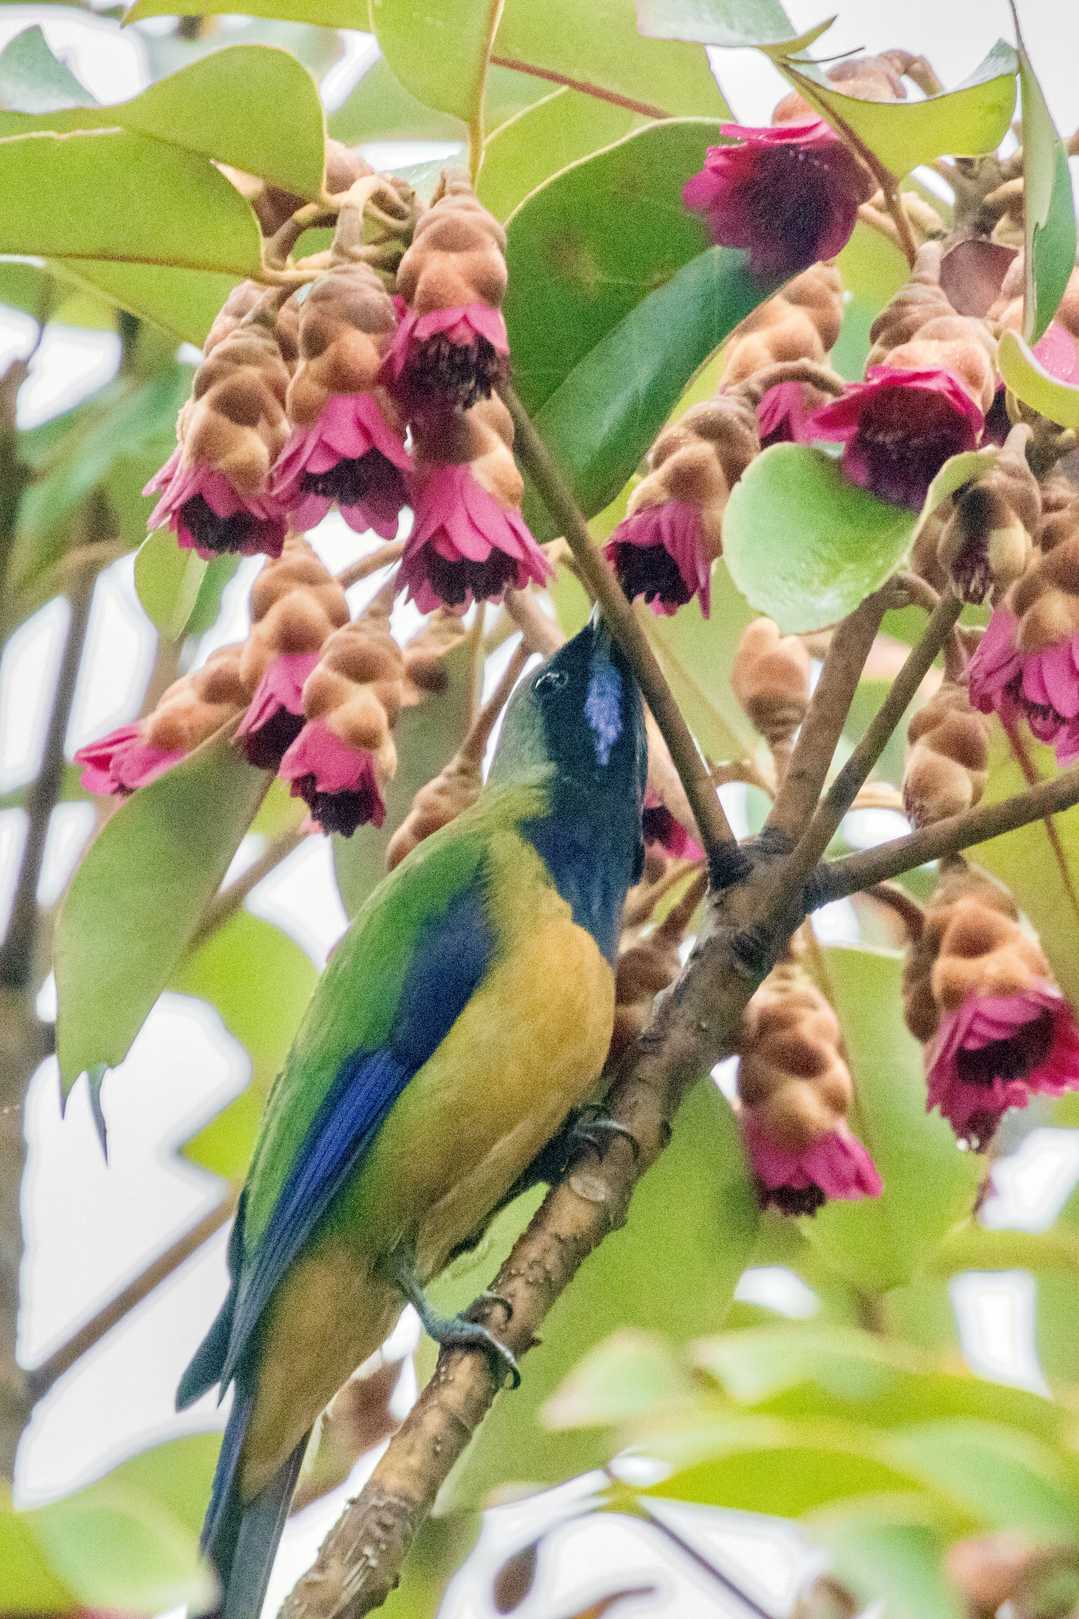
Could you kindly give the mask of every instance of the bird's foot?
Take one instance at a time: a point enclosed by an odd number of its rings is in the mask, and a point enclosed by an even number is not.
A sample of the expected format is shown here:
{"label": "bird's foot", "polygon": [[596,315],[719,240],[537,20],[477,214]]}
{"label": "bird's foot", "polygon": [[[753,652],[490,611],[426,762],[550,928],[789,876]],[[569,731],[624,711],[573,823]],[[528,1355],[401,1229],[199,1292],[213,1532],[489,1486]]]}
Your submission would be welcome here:
{"label": "bird's foot", "polygon": [[436,1311],[428,1300],[410,1264],[404,1256],[398,1254],[391,1260],[390,1271],[392,1278],[415,1309],[428,1336],[442,1347],[478,1348],[484,1351],[490,1359],[497,1379],[500,1385],[506,1373],[510,1375],[512,1388],[518,1388],[522,1379],[515,1356],[486,1325],[472,1319],[470,1312],[489,1302],[496,1302],[505,1307],[507,1316],[513,1312],[511,1303],[499,1294],[482,1293],[468,1311],[452,1316],[446,1316]]}
{"label": "bird's foot", "polygon": [[629,1143],[635,1160],[640,1156],[640,1145],[632,1132],[609,1115],[601,1104],[592,1103],[581,1107],[571,1116],[563,1137],[565,1143],[567,1162],[573,1154],[583,1148],[588,1148],[601,1157],[612,1140],[622,1138]]}

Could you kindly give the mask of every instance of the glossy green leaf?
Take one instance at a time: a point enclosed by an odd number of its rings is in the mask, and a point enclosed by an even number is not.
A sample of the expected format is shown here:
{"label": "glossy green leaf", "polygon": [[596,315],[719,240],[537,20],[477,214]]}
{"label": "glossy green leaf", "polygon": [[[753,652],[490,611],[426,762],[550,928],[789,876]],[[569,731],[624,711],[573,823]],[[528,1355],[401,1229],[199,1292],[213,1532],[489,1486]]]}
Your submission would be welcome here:
{"label": "glossy green leaf", "polygon": [[693,1379],[668,1337],[629,1328],[619,1330],[585,1354],[548,1401],[540,1416],[549,1429],[608,1427],[650,1415],[661,1404],[692,1399],[696,1391]]}
{"label": "glossy green leaf", "polygon": [[[0,136],[9,137],[50,130],[64,133],[121,128],[234,166],[302,196],[319,197],[323,176],[324,120],[317,86],[304,67],[287,52],[260,45],[235,45],[207,55],[145,89],[130,100],[101,107],[94,105],[42,111],[0,111]],[[288,119],[281,119],[280,108],[288,107]]]}
{"label": "glossy green leaf", "polygon": [[487,63],[500,9],[499,0],[371,0],[371,20],[378,43],[393,73],[423,104],[457,115],[473,132],[476,161],[482,146],[482,110]]}
{"label": "glossy green leaf", "polygon": [[898,1463],[923,1474],[928,1483],[946,1493],[990,1529],[1025,1530],[1073,1543],[1079,1536],[1079,1479],[1060,1454],[1035,1438],[999,1423],[959,1418],[918,1424],[889,1436],[887,1451]]}
{"label": "glossy green leaf", "polygon": [[12,1509],[9,1489],[5,1485],[0,1495],[0,1600],[4,1612],[14,1615],[29,1614],[65,1613],[77,1609],[80,1605],[78,1597],[53,1569],[46,1550],[25,1514]]}
{"label": "glossy green leaf", "polygon": [[966,1619],[968,1610],[944,1572],[948,1539],[941,1529],[939,1515],[907,1496],[875,1498],[844,1504],[813,1517],[809,1527],[814,1539],[823,1545],[836,1576],[868,1605],[880,1602],[889,1619]]}
{"label": "glossy green leaf", "polygon": [[204,1432],[171,1439],[129,1456],[106,1475],[109,1483],[134,1492],[171,1514],[182,1527],[197,1534],[201,1529],[211,1482],[220,1446],[220,1438],[216,1432]]}
{"label": "glossy green leaf", "polygon": [[239,1180],[246,1170],[267,1089],[282,1064],[316,981],[317,971],[305,951],[280,928],[242,909],[181,963],[169,986],[172,990],[204,1000],[216,1010],[228,1032],[243,1046],[252,1064],[248,1083],[238,1096],[184,1144],[183,1157],[226,1179]]}
{"label": "glossy green leaf", "polygon": [[349,916],[353,916],[385,873],[385,854],[390,838],[407,815],[417,791],[441,771],[465,736],[471,718],[472,671],[470,649],[463,642],[445,657],[443,665],[448,680],[442,692],[427,695],[416,705],[403,710],[395,728],[399,770],[385,791],[386,814],[383,827],[363,826],[349,838],[333,838],[334,873],[341,900]]}
{"label": "glossy green leaf", "polygon": [[[1079,1005],[1079,956],[1074,945],[1079,924],[1079,810],[1073,809],[1047,820],[1040,820],[975,847],[968,855],[1005,884],[1036,930],[1060,986],[1075,1005]],[[1001,726],[993,724],[990,734],[989,774],[983,802],[992,803],[1027,791],[1030,780],[1049,779],[1059,773],[1051,750],[1038,744],[1027,732],[1012,744]]]}
{"label": "glossy green leaf", "polygon": [[951,493],[992,464],[990,452],[972,452],[950,458],[932,482],[921,514],[887,503],[845,479],[838,460],[807,445],[779,444],[759,455],[733,490],[724,518],[724,555],[734,582],[754,607],[774,618],[783,631],[806,632],[836,623],[885,582],[907,554],[922,522]]}
{"label": "glossy green leaf", "polygon": [[114,1066],[122,1060],[160,992],[170,980],[210,900],[219,885],[269,783],[265,774],[249,767],[225,730],[119,806],[89,847],[67,893],[57,922],[54,955],[58,1000],[57,1044],[63,1086],[66,1092],[82,1072],[96,1064]]}
{"label": "glossy green leaf", "polygon": [[643,38],[637,31],[634,0],[548,0],[541,5],[534,0],[506,0],[495,41],[494,59],[532,65],[585,91],[592,85],[641,103],[641,110],[658,116],[723,115],[729,111],[709,66],[706,53],[700,46]]}
{"label": "glossy green leaf", "polygon": [[1019,48],[1019,72],[1022,89],[1022,133],[1024,168],[1024,316],[1023,335],[1029,344],[1038,341],[1049,325],[1063,296],[1075,264],[1077,238],[1074,202],[1067,153],[1052,120],[1043,92],[1023,43],[1018,17],[1012,6]]}
{"label": "glossy green leaf", "polygon": [[[423,104],[402,85],[381,56],[372,61],[342,103],[329,116],[329,133],[349,145],[378,141],[454,141],[462,137],[461,119]],[[484,124],[489,135],[523,110],[550,95],[552,88],[546,81],[492,64],[488,71],[484,104]]]}
{"label": "glossy green leaf", "polygon": [[[510,1482],[538,1484],[559,1481],[609,1460],[610,1443],[605,1435],[581,1431],[549,1431],[539,1413],[587,1353],[618,1329],[662,1334],[679,1343],[720,1325],[754,1242],[759,1216],[733,1114],[714,1086],[702,1080],[689,1095],[676,1120],[671,1144],[635,1192],[627,1226],[611,1235],[589,1261],[587,1309],[572,1291],[556,1302],[547,1318],[542,1345],[529,1354],[523,1383],[514,1401],[499,1401],[450,1480],[443,1499],[448,1506],[479,1503],[498,1485]],[[461,1308],[487,1283],[527,1216],[517,1204],[498,1219],[478,1254],[433,1290],[441,1308]],[[529,1212],[537,1198],[519,1200]]]}
{"label": "glossy green leaf", "polygon": [[153,624],[168,639],[176,639],[183,633],[196,603],[208,563],[195,552],[181,548],[170,529],[158,529],[146,537],[135,559],[134,580],[140,603]]}
{"label": "glossy green leaf", "polygon": [[846,947],[826,949],[827,989],[839,1017],[855,1087],[850,1125],[869,1150],[885,1185],[882,1197],[856,1202],[831,1202],[804,1224],[805,1233],[823,1258],[852,1283],[872,1293],[904,1284],[920,1271],[951,1227],[972,1209],[984,1171],[976,1155],[960,1152],[950,1126],[936,1113],[926,1113],[922,1049],[905,1028],[902,1011],[900,956]]}
{"label": "glossy green leaf", "polygon": [[44,114],[73,106],[92,106],[94,98],[65,64],[51,50],[40,26],[33,25],[13,37],[0,52],[0,108],[30,114]]}
{"label": "glossy green leaf", "polygon": [[522,200],[552,175],[584,157],[622,138],[643,122],[638,114],[624,108],[566,88],[559,88],[504,123],[487,141],[477,181],[477,195],[498,219],[506,219]]}
{"label": "glossy green leaf", "polygon": [[[367,31],[369,27],[369,0],[243,0],[243,15],[277,20],[288,19],[329,28],[341,28]],[[236,13],[237,0],[136,0],[124,16],[125,24],[157,16],[183,15],[208,16]]]}
{"label": "glossy green leaf", "polygon": [[1068,384],[1051,375],[1038,360],[1028,343],[1018,334],[1010,330],[1002,333],[998,347],[998,364],[1001,376],[1008,388],[1025,404],[1042,415],[1064,427],[1079,428],[1079,387]]}
{"label": "glossy green leaf", "polygon": [[758,47],[770,54],[792,55],[807,48],[830,27],[834,16],[800,33],[792,24],[779,0],[637,0],[638,23],[641,33],[647,36],[696,42],[727,48]]}
{"label": "glossy green leaf", "polygon": [[188,270],[138,263],[110,263],[100,259],[69,260],[54,267],[84,293],[100,297],[156,325],[179,339],[200,348],[224,300],[242,276],[242,272]]}
{"label": "glossy green leaf", "polygon": [[783,71],[809,103],[842,132],[850,133],[896,179],[945,155],[974,156],[993,151],[1007,134],[1015,107],[1017,56],[1009,43],[999,40],[979,67],[957,89],[914,101],[873,101],[851,96],[786,62]]}

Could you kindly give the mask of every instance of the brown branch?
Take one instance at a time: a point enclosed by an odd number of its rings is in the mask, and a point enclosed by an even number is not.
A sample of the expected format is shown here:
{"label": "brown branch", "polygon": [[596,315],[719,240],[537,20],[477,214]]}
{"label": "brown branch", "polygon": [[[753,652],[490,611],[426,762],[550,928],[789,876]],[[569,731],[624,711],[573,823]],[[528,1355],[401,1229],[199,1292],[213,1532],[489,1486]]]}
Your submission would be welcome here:
{"label": "brown branch", "polygon": [[236,1193],[229,1193],[141,1271],[49,1357],[27,1373],[26,1378],[34,1400],[39,1400],[87,1353],[94,1347],[162,1282],[172,1275],[233,1217],[236,1205]]}
{"label": "brown branch", "polygon": [[881,906],[891,910],[903,923],[911,941],[916,942],[920,939],[924,930],[925,913],[923,908],[914,897],[896,885],[883,881],[861,892],[861,897],[875,902]]}
{"label": "brown branch", "polygon": [[942,859],[986,841],[1079,805],[1079,766],[1031,788],[1029,792],[949,817],[921,830],[834,861],[822,870],[813,903],[822,904],[856,893],[936,859]]}
{"label": "brown branch", "polygon": [[337,582],[346,590],[374,573],[399,561],[404,551],[406,542],[398,541],[384,544],[340,571],[336,576]]}
{"label": "brown branch", "polygon": [[303,826],[297,826],[280,833],[235,881],[220,891],[207,910],[188,947],[189,953],[193,953],[237,912],[259,883],[304,842],[308,834]]}
{"label": "brown branch", "polygon": [[560,72],[542,67],[516,58],[494,54],[489,58],[492,64],[504,67],[572,89],[581,93],[637,113],[643,117],[655,120],[669,119],[672,115],[661,107],[626,96],[590,81],[574,78]]}
{"label": "brown branch", "polygon": [[701,753],[675,700],[646,635],[614,575],[593,544],[585,520],[563,478],[513,388],[506,383],[501,392],[513,418],[519,457],[570,547],[582,577],[631,663],[646,701],[667,744],[693,812],[705,848],[714,867],[720,869],[735,840]]}

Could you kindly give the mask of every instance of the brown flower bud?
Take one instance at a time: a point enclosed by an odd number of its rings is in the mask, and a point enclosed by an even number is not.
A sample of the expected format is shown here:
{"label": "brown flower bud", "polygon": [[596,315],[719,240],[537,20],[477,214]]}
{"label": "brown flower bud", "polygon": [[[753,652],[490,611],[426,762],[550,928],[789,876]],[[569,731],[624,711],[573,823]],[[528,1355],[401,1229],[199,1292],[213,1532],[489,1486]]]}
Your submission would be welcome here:
{"label": "brown flower bud", "polygon": [[335,631],[324,644],[319,663],[306,681],[302,695],[306,719],[323,721],[349,747],[371,753],[383,778],[391,777],[396,767],[396,754],[391,733],[401,708],[404,664],[400,650],[390,634],[385,606],[378,596],[359,618]]}
{"label": "brown flower bud", "polygon": [[754,1114],[770,1141],[791,1152],[801,1152],[845,1121],[853,1096],[853,1083],[843,1055],[840,1028],[835,1013],[821,992],[794,962],[777,966],[749,1003],[743,1022],[737,1092],[745,1108]]}
{"label": "brown flower bud", "polygon": [[168,687],[145,722],[144,739],[149,745],[165,752],[180,751],[189,752],[211,736],[223,725],[243,711],[250,699],[250,688],[242,676],[242,645],[232,645],[217,649],[199,668],[180,678]]}
{"label": "brown flower bud", "polygon": [[[358,260],[333,269],[314,282],[299,311],[299,362],[288,388],[287,407],[290,421],[304,427],[316,420],[330,395],[368,392],[374,388],[381,363],[393,337],[396,321],[392,299],[374,269]],[[379,389],[379,404],[391,422],[396,419],[387,395]]]}
{"label": "brown flower bud", "polygon": [[419,702],[425,694],[438,694],[446,689],[449,679],[445,665],[447,656],[467,638],[467,630],[462,615],[443,608],[428,616],[418,632],[405,644],[403,651],[407,683],[406,702]]}
{"label": "brown flower bud", "polygon": [[252,628],[242,656],[242,674],[252,691],[269,663],[275,656],[318,652],[330,634],[348,622],[349,612],[345,591],[301,535],[288,534],[280,557],[266,562],[255,579],[250,598]]}
{"label": "brown flower bud", "polygon": [[705,890],[707,879],[703,873],[694,877],[663,920],[647,935],[620,951],[616,967],[616,993],[614,1022],[607,1063],[615,1061],[639,1036],[649,1021],[656,996],[674,982],[681,968],[680,947]]}
{"label": "brown flower bud", "polygon": [[284,404],[289,377],[275,329],[274,316],[267,310],[265,319],[244,320],[217,339],[195,374],[192,395],[179,415],[178,436],[187,461],[204,463],[224,474],[241,494],[254,495],[263,490],[270,469],[289,433]]}
{"label": "brown flower bud", "polygon": [[731,681],[735,696],[757,730],[773,746],[789,739],[804,719],[810,696],[811,660],[803,642],[794,636],[782,637],[772,619],[760,618],[748,625],[741,636],[732,667]]}
{"label": "brown flower bud", "polygon": [[[304,204],[306,199],[265,183],[239,171],[228,169],[229,177],[248,199],[258,219],[264,236],[271,236]],[[361,155],[330,136],[325,142],[325,187],[332,196],[345,192],[357,180],[373,172]]]}
{"label": "brown flower bud", "polygon": [[493,395],[476,403],[467,410],[444,416],[425,418],[413,424],[414,456],[416,464],[467,464],[476,480],[506,509],[519,509],[523,493],[523,481],[513,454],[514,432],[512,419],[507,408],[499,397]]}
{"label": "brown flower bud", "polygon": [[672,499],[694,506],[699,512],[701,537],[710,558],[716,558],[722,551],[722,519],[731,490],[760,449],[755,405],[741,389],[734,389],[693,407],[659,434],[649,455],[650,470],[633,492],[629,502],[629,515]]}
{"label": "brown flower bud", "polygon": [[386,870],[392,870],[421,842],[456,818],[476,801],[482,788],[481,760],[477,760],[461,750],[435,778],[419,790],[407,815],[391,839],[386,852]]}
{"label": "brown flower bud", "polygon": [[[863,55],[839,62],[826,69],[826,76],[833,86],[843,93],[862,100],[885,101],[906,99],[906,89],[900,76],[901,68],[895,59],[901,57],[903,53],[889,52],[882,55]],[[805,121],[819,117],[819,113],[795,90],[786,96],[776,106],[772,115],[773,124]]]}
{"label": "brown flower bud", "polygon": [[979,802],[987,779],[989,726],[987,717],[971,708],[966,687],[946,681],[932,699],[913,716],[908,729],[909,752],[903,782],[904,807],[913,825],[921,827],[969,809]]}
{"label": "brown flower bud", "polygon": [[1035,541],[1039,550],[1047,552],[1079,532],[1079,488],[1065,476],[1058,474],[1047,479],[1040,487],[1042,507],[1040,520],[1035,533]]}
{"label": "brown flower bud", "polygon": [[1029,653],[1066,641],[1079,631],[1079,524],[1065,532],[1062,513],[1051,549],[1036,553],[1023,575],[1008,591],[1004,604],[1017,618],[1016,645],[1020,653]]}
{"label": "brown flower bud", "polygon": [[988,411],[996,391],[995,342],[984,319],[958,314],[940,286],[941,243],[928,241],[919,249],[910,279],[874,321],[870,333],[872,344],[866,368],[881,364],[905,370],[949,370],[963,385],[971,398],[983,411]]}
{"label": "brown flower bud", "polygon": [[1030,431],[1022,425],[1012,431],[995,465],[956,496],[954,510],[940,537],[938,555],[958,593],[968,602],[981,603],[992,588],[994,595],[1021,577],[1031,557],[1034,534],[1041,514],[1041,492],[1025,458],[1024,447]]}
{"label": "brown flower bud", "polygon": [[506,289],[505,232],[492,215],[477,200],[467,175],[462,171],[447,171],[430,207],[421,216],[415,228],[412,242],[402,259],[397,274],[397,290],[412,310],[418,314],[480,302],[499,309]]}
{"label": "brown flower bud", "polygon": [[723,376],[725,386],[735,385],[776,362],[806,360],[820,363],[837,340],[843,312],[843,281],[834,263],[818,263],[795,278],[784,289],[764,302],[736,328],[729,342]]}

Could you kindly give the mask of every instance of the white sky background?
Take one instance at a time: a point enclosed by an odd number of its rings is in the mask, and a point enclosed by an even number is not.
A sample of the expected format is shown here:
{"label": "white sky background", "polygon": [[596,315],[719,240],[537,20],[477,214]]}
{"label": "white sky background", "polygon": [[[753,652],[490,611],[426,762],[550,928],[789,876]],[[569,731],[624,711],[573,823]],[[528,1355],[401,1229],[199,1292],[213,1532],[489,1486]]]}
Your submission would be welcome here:
{"label": "white sky background", "polygon": [[[181,1162],[170,1149],[245,1082],[245,1060],[207,1007],[167,996],[141,1034],[127,1062],[106,1081],[105,1103],[110,1125],[110,1166],[101,1161],[81,1092],[60,1123],[54,1065],[36,1075],[28,1107],[31,1156],[26,1196],[29,1234],[22,1354],[27,1365],[39,1361],[135,1271],[217,1200],[219,1184]],[[218,1421],[209,1401],[179,1419],[171,1411],[176,1380],[219,1303],[225,1286],[222,1237],[210,1245],[90,1355],[40,1406],[21,1458],[20,1495],[26,1503],[65,1491],[154,1440]],[[849,0],[819,53],[900,46],[928,55],[946,84],[965,77],[1011,24],[1005,0]],[[108,571],[96,594],[85,667],[69,731],[69,750],[124,721],[149,671],[151,638],[135,598],[129,560]],[[12,638],[0,674],[0,791],[26,780],[36,767],[66,611],[54,602]],[[0,43],[35,21],[96,95],[107,102],[132,94],[146,81],[138,35],[53,6],[0,8]],[[972,1364],[987,1374],[1038,1385],[1032,1347],[1032,1294],[1026,1278],[963,1283],[957,1290]],[[260,888],[251,908],[288,929],[321,963],[344,922],[322,840],[313,838]],[[1051,1220],[1079,1174],[1079,1143],[1060,1132],[1039,1132],[1000,1176],[994,1223],[1042,1226]],[[51,414],[106,379],[117,362],[117,342],[110,335],[52,329],[20,399],[26,426]],[[1079,118],[1073,90],[1079,53],[1079,7],[1061,0],[1026,0],[1021,9],[1025,34],[1056,119],[1068,131]],[[588,1569],[606,1564],[627,1585],[654,1581],[678,1594],[680,1613],[715,1612],[714,1595],[691,1573],[662,1566],[640,1534],[607,1522],[588,1528]],[[765,1602],[784,1603],[799,1559],[792,1539],[748,1524],[725,1544],[725,1554]],[[718,75],[740,120],[763,123],[784,88],[770,66],[753,52],[716,54]],[[539,1590],[520,1611],[523,1619],[564,1612],[580,1593],[581,1531],[569,1530],[547,1554]],[[276,1601],[302,1570],[340,1506],[341,1495],[318,1505],[290,1526],[271,1594]],[[58,894],[91,819],[87,806],[69,806],[55,816],[42,897]],[[488,1538],[493,1559],[535,1531],[537,1507],[502,1510]],[[8,904],[22,832],[19,812],[0,813],[0,912]],[[236,583],[212,640],[216,645],[243,633],[245,585]],[[27,346],[29,322],[13,317],[0,322],[0,366]],[[334,68],[329,94],[344,95],[368,46],[358,38],[345,63]],[[786,0],[795,23],[806,26],[828,13],[824,0]],[[776,1276],[757,1273],[745,1283],[745,1296],[775,1296]],[[320,533],[328,559],[340,566],[344,545],[328,523]],[[476,1611],[460,1593],[446,1615]],[[787,1289],[788,1307],[800,1314],[798,1289]]]}

